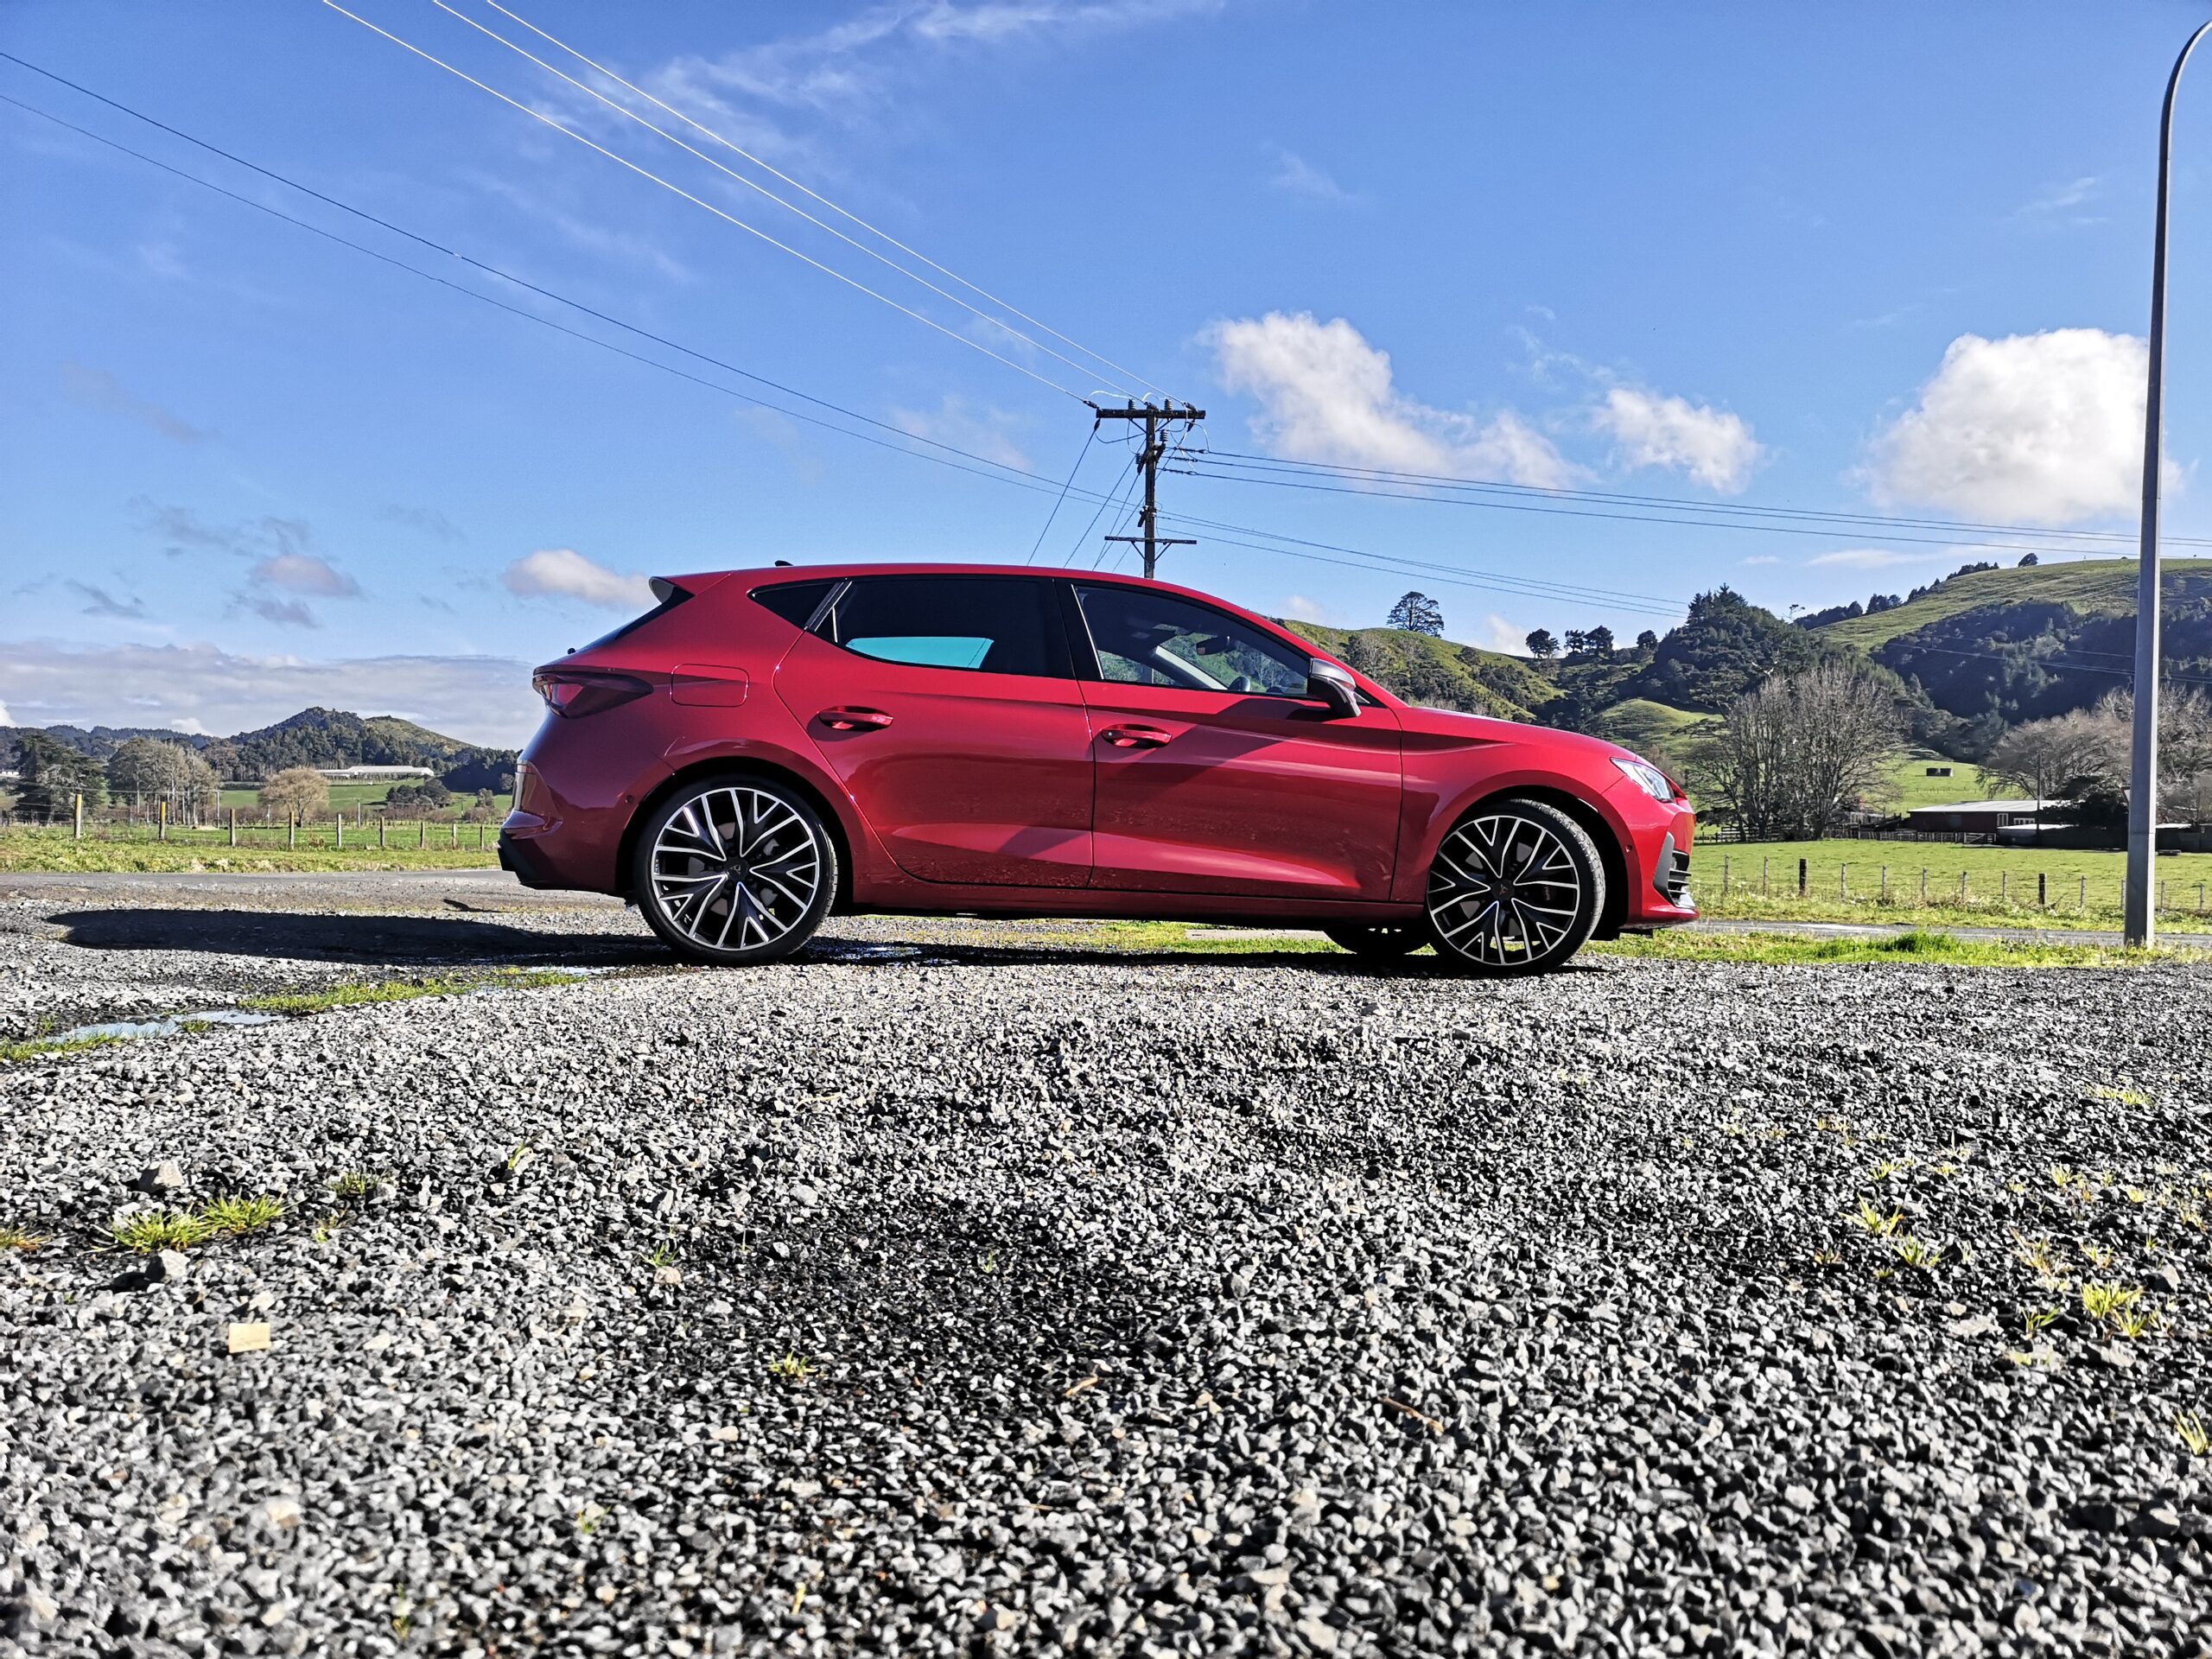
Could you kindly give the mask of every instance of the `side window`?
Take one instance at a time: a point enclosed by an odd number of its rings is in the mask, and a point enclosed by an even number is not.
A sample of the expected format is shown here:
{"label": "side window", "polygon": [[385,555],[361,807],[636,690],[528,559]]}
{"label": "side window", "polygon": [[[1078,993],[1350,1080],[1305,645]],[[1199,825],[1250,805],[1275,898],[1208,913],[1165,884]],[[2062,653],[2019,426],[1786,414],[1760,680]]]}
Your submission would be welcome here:
{"label": "side window", "polygon": [[817,630],[824,639],[856,654],[887,662],[1005,674],[1067,677],[1058,633],[1047,609],[1049,589],[1037,579],[948,576],[872,576],[854,580]]}
{"label": "side window", "polygon": [[811,580],[772,585],[753,589],[749,597],[797,628],[804,628],[828,593],[837,584],[834,581]]}
{"label": "side window", "polygon": [[1307,695],[1309,657],[1231,617],[1172,595],[1139,588],[1077,585],[1077,601],[1096,654],[1101,677],[1106,681],[1292,697]]}

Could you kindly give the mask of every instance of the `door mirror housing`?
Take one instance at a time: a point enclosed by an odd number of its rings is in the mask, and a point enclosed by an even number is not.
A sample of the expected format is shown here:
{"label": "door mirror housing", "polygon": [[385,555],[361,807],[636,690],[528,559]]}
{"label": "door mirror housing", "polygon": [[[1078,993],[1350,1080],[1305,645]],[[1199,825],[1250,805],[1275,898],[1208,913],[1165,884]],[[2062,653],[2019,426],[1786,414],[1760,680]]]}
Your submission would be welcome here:
{"label": "door mirror housing", "polygon": [[1310,658],[1306,696],[1326,703],[1332,718],[1357,718],[1359,709],[1359,696],[1355,682],[1348,671],[1332,661],[1317,658]]}

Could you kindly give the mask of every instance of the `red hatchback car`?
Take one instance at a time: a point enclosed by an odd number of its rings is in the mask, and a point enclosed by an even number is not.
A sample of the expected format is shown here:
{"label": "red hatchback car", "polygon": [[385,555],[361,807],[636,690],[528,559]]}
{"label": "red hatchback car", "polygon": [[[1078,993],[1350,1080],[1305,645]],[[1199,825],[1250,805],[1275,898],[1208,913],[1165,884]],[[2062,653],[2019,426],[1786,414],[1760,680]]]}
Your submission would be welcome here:
{"label": "red hatchback car", "polygon": [[1589,939],[1694,919],[1687,882],[1694,813],[1666,773],[1625,750],[1584,735],[1413,706],[1271,622],[1208,596],[1154,581],[987,566],[854,565],[746,570],[655,580],[656,608],[535,675],[550,714],[523,755],[500,858],[528,886],[625,895],[678,955],[703,963],[756,963],[791,955],[832,911],[1202,919],[1312,926],[1364,957],[1395,957],[1432,944],[1444,961],[1472,974],[1526,974],[1557,967]]}

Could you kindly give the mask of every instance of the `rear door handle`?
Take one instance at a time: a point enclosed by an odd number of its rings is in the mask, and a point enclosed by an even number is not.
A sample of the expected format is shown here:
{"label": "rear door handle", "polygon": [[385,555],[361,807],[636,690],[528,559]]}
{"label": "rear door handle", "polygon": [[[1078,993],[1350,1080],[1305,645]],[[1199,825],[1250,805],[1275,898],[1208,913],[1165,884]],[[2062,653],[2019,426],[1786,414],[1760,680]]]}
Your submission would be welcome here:
{"label": "rear door handle", "polygon": [[1124,724],[1106,728],[1100,734],[1103,741],[1114,747],[1123,749],[1152,748],[1166,746],[1171,740],[1173,734],[1158,728],[1139,724]]}
{"label": "rear door handle", "polygon": [[845,732],[880,729],[891,725],[893,719],[892,715],[877,709],[858,707],[825,709],[817,717],[830,730]]}

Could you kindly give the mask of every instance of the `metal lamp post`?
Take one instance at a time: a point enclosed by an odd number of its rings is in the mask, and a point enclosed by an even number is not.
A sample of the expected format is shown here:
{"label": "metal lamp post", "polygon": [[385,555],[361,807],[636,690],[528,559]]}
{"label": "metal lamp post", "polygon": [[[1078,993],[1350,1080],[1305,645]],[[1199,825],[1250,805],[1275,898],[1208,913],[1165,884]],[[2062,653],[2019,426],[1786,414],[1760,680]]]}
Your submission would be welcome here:
{"label": "metal lamp post", "polygon": [[2162,393],[2171,136],[2176,99],[2183,72],[2192,53],[2212,29],[2210,21],[2193,33],[2177,60],[2169,79],[2161,118],[2146,393],[2146,429],[2141,519],[2125,909],[2126,939],[2132,946],[2146,947],[2154,942],[2156,925],[2153,873],[2158,806],[2158,715],[2160,649],[2160,579],[2158,540],[2162,444]]}

